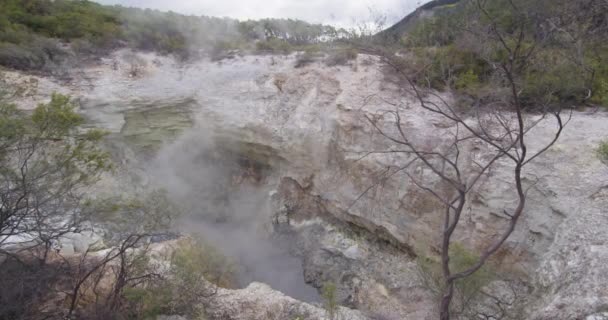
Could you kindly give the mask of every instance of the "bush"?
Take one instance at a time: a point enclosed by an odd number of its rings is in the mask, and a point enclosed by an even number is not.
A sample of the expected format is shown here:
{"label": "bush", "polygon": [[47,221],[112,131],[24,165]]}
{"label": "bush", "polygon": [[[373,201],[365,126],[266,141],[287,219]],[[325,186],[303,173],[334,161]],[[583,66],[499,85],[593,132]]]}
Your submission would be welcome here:
{"label": "bush", "polygon": [[456,79],[454,85],[456,90],[463,92],[469,93],[470,94],[474,94],[476,89],[481,85],[478,75],[471,69],[470,69],[465,72],[461,73]]}
{"label": "bush", "polygon": [[182,241],[181,245],[173,254],[171,258],[172,268],[172,273],[177,279],[176,283],[187,287],[194,282],[200,282],[203,278],[220,287],[229,288],[235,287],[236,283],[236,269],[234,264],[216,248],[199,239],[191,239]]}
{"label": "bush", "polygon": [[44,57],[38,56],[29,51],[28,49],[11,43],[0,43],[0,64],[7,67],[20,70],[25,70],[38,69],[43,66],[45,61]]}
{"label": "bush", "polygon": [[[29,50],[31,41],[34,37],[58,39],[66,43],[82,42],[74,45],[77,52],[88,54],[102,54],[109,50],[124,46],[137,49],[154,51],[164,54],[171,54],[183,60],[196,56],[202,51],[211,51],[213,57],[218,60],[231,56],[231,51],[255,48],[260,53],[287,54],[298,48],[318,45],[320,40],[336,38],[341,31],[329,26],[309,24],[302,21],[287,19],[266,19],[259,21],[247,21],[241,22],[231,19],[200,16],[186,16],[170,12],[166,13],[153,10],[101,5],[91,1],[51,0],[2,0],[0,4],[0,43],[7,43],[22,47],[18,55],[15,48],[4,49],[3,61],[9,66],[17,65],[21,68],[36,68],[30,66],[33,60],[30,55],[39,56]],[[15,58],[24,55],[24,59]]]}
{"label": "bush", "polygon": [[539,52],[526,71],[524,77],[521,96],[528,105],[541,105],[549,103],[557,103],[570,102],[579,103],[583,101],[588,93],[588,84],[585,78],[585,73],[571,59],[567,58],[566,53],[556,50],[545,49]]}
{"label": "bush", "polygon": [[322,291],[322,295],[323,305],[328,314],[329,320],[335,320],[336,316],[339,306],[337,302],[336,293],[336,284],[329,282],[323,285]]}
{"label": "bush", "polygon": [[235,41],[224,40],[220,40],[215,43],[209,51],[209,56],[212,61],[219,61],[227,59],[231,59],[235,58],[237,54],[247,49],[247,42],[234,40]]}
{"label": "bush", "polygon": [[601,141],[596,151],[598,158],[603,162],[607,164],[608,164],[608,140]]}
{"label": "bush", "polygon": [[412,50],[414,56],[415,64],[420,68],[427,66],[426,72],[419,73],[415,81],[420,84],[429,85],[433,88],[441,90],[448,88],[455,89],[460,92],[475,95],[474,89],[478,88],[481,82],[487,79],[489,71],[488,65],[474,53],[470,51],[462,49],[454,45],[448,45],[443,47],[431,48],[417,48]]}
{"label": "bush", "polygon": [[66,61],[68,56],[67,52],[60,48],[57,42],[53,40],[38,37],[34,37],[31,42],[26,44],[0,43],[0,65],[19,70],[52,71],[54,66],[58,65]]}
{"label": "bush", "polygon": [[[475,273],[465,278],[455,281],[455,289],[453,302],[451,306],[452,310],[452,314],[461,315],[468,313],[481,292],[482,288],[495,279],[494,273],[487,263]],[[443,276],[440,263],[434,259],[429,257],[423,257],[418,260],[419,277],[424,286],[435,294],[438,301],[442,298],[441,295],[443,293],[444,285]],[[462,272],[475,264],[478,260],[479,256],[467,250],[460,244],[455,243],[451,245],[450,254],[450,268],[453,273]]]}
{"label": "bush", "polygon": [[331,52],[330,53],[325,60],[325,65],[330,66],[345,65],[352,61],[356,59],[358,55],[357,49],[349,48],[344,49],[338,49]]}
{"label": "bush", "polygon": [[311,50],[300,53],[299,53],[296,58],[296,62],[294,66],[296,68],[300,68],[308,65],[318,60],[318,58],[322,55],[317,51],[309,51]]}
{"label": "bush", "polygon": [[218,251],[201,240],[186,239],[180,241],[178,247],[173,253],[170,260],[170,266],[167,278],[163,281],[147,287],[132,287],[125,291],[125,298],[129,301],[132,312],[136,314],[138,319],[150,319],[162,314],[178,314],[197,318],[204,315],[204,310],[201,299],[215,294],[215,288],[209,285],[209,281],[220,287],[235,287],[235,274],[234,265]]}
{"label": "bush", "polygon": [[592,95],[590,101],[593,103],[599,104],[603,106],[608,107],[608,63],[605,62],[608,61],[608,47],[605,47],[602,49],[603,55],[599,55],[594,58],[588,58],[587,65],[592,68],[593,72],[593,76],[591,80],[591,85]]}
{"label": "bush", "polygon": [[0,319],[57,319],[61,318],[61,313],[56,310],[42,307],[49,301],[50,295],[55,294],[58,287],[66,277],[70,275],[70,270],[58,264],[46,264],[41,266],[37,261],[23,260],[19,260],[4,256],[0,256],[3,261],[0,262]]}
{"label": "bush", "polygon": [[258,41],[256,44],[256,49],[258,53],[281,54],[290,54],[293,50],[292,46],[286,41],[276,38],[270,38],[272,39]]}

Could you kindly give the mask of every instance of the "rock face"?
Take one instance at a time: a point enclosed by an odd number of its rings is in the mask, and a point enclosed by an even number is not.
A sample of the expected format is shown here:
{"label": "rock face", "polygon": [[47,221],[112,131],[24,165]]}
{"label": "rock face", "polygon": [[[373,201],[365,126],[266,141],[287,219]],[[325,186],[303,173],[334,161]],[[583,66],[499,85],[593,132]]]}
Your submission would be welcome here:
{"label": "rock face", "polygon": [[[301,302],[292,298],[288,297],[264,284],[255,282],[250,284],[247,288],[239,290],[231,290],[219,289],[210,302],[206,303],[206,314],[211,319],[236,320],[300,319],[303,320],[331,320],[330,313],[321,307]],[[363,320],[368,319],[359,312],[345,308],[339,307],[335,312],[334,319],[340,319]]]}
{"label": "rock face", "polygon": [[[203,61],[183,66],[169,58],[140,53],[148,62],[144,71],[136,77],[128,75],[128,64],[117,53],[95,66],[85,69],[68,84],[6,72],[4,79],[10,84],[37,83],[15,100],[24,108],[31,108],[34,102],[56,90],[76,96],[91,125],[109,130],[115,142],[115,151],[129,168],[137,167],[140,152],[149,154],[191,127],[210,134],[203,139],[214,139],[221,150],[264,165],[273,173],[265,183],[276,191],[272,193],[275,222],[267,221],[277,232],[289,234],[296,239],[292,251],[302,258],[305,279],[318,289],[327,281],[338,284],[337,294],[343,304],[390,319],[435,319],[433,295],[417,279],[416,257],[432,255],[436,248],[440,218],[438,204],[403,177],[377,182],[377,175],[390,166],[404,163],[407,158],[366,154],[386,143],[363,117],[393,108],[394,103],[402,105],[406,129],[419,142],[431,146],[442,143],[442,120],[421,111],[411,97],[386,81],[378,63],[371,57],[361,55],[352,65],[329,68],[316,63],[295,70],[295,57],[242,57],[217,63]],[[522,311],[527,319],[596,319],[608,310],[608,168],[595,157],[596,145],[608,135],[606,113],[589,114],[576,112],[556,145],[526,168],[526,185],[530,187],[526,211],[498,262],[511,273],[521,275],[531,288]],[[476,197],[466,206],[466,217],[454,239],[471,250],[482,248],[504,228],[503,210],[513,207],[512,167],[505,161],[498,164],[475,191]],[[258,319],[240,314],[249,298],[257,305],[266,303],[250,292],[265,293],[267,288],[256,283],[242,292],[223,292],[221,296],[234,303],[217,302],[217,313],[226,312],[227,319]],[[554,123],[543,121],[529,135],[529,147],[538,148],[556,128]],[[279,304],[267,307],[277,316],[292,315],[293,301],[286,297]],[[469,146],[469,157],[484,155],[484,147]],[[421,177],[430,176],[420,168]]]}

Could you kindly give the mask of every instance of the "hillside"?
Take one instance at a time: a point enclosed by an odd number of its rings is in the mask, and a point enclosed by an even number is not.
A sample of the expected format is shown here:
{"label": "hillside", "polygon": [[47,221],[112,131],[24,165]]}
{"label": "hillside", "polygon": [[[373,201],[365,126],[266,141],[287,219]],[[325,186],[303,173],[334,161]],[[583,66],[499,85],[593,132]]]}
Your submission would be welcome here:
{"label": "hillside", "polygon": [[497,98],[488,96],[489,92],[499,87],[499,83],[494,82],[500,65],[515,54],[526,59],[518,62],[518,82],[529,105],[548,104],[571,107],[588,106],[608,106],[608,5],[605,1],[585,0],[580,2],[539,0],[535,1],[503,0],[488,2],[473,0],[451,1],[430,1],[401,21],[377,35],[376,39],[383,45],[409,56],[404,63],[412,70],[418,69],[418,83],[425,83],[438,90],[451,90],[479,101]]}
{"label": "hillside", "polygon": [[51,70],[74,59],[74,55],[87,58],[124,47],[175,55],[183,59],[203,54],[219,56],[231,50],[243,50],[280,53],[286,53],[300,46],[309,46],[343,36],[346,31],[328,26],[311,24],[291,19],[265,19],[257,21],[238,21],[233,19],[185,15],[117,6],[106,6],[85,0],[2,0],[0,4],[0,65],[21,70]]}
{"label": "hillside", "polygon": [[421,6],[414,11],[392,26],[381,32],[376,36],[385,42],[392,43],[398,42],[401,37],[413,29],[425,19],[437,15],[450,14],[449,11],[455,7],[458,7],[462,0],[433,0]]}

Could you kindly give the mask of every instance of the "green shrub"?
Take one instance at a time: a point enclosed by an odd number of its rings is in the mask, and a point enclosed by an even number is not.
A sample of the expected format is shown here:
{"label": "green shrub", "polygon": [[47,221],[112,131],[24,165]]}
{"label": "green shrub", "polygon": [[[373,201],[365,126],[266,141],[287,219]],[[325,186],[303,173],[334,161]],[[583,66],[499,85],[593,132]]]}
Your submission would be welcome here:
{"label": "green shrub", "polygon": [[484,60],[477,56],[474,52],[460,48],[454,45],[448,45],[443,47],[427,48],[424,47],[411,49],[412,57],[407,59],[405,63],[409,64],[407,68],[412,70],[412,72],[415,76],[413,80],[419,85],[427,86],[439,90],[444,90],[449,88],[471,95],[476,95],[483,81],[487,80],[490,72],[490,68]]}
{"label": "green shrub", "polygon": [[604,75],[598,76],[596,80],[594,81],[593,86],[593,93],[592,97],[591,102],[599,104],[604,107],[608,107],[608,72]]}
{"label": "green shrub", "polygon": [[169,286],[164,286],[160,287],[128,287],[123,290],[123,297],[127,302],[130,313],[136,319],[154,319],[160,315],[167,314],[174,312],[172,305],[174,293]]}
{"label": "green shrub", "polygon": [[336,291],[336,284],[328,282],[323,285],[321,297],[323,301],[323,305],[327,313],[330,320],[334,320],[337,314],[339,306],[337,302]]}
{"label": "green shrub", "polygon": [[310,64],[318,60],[322,55],[321,53],[313,51],[304,51],[306,52],[299,53],[296,58],[296,62],[294,66],[296,68],[300,68]]}
{"label": "green shrub", "polygon": [[351,61],[355,60],[357,58],[358,54],[357,50],[353,48],[344,48],[342,49],[336,49],[329,53],[325,60],[325,64],[328,66],[345,65]]}
{"label": "green shrub", "polygon": [[604,54],[592,58],[588,56],[586,63],[593,71],[591,82],[590,86],[592,91],[592,95],[589,101],[608,108],[608,48],[606,46],[600,51]]}
{"label": "green shrub", "polygon": [[[52,0],[2,0],[0,4],[0,42],[15,45],[4,48],[0,63],[10,67],[17,66],[21,68],[37,69],[39,64],[33,57],[41,56],[30,45],[34,37],[56,39],[68,43],[78,42],[75,46],[77,52],[87,54],[99,54],[123,46],[173,55],[184,60],[201,51],[212,51],[212,56],[220,58],[225,57],[224,53],[229,51],[255,48],[259,53],[286,54],[293,52],[295,48],[304,49],[318,45],[319,39],[336,36],[338,31],[332,27],[312,24],[292,19],[266,19],[259,21],[247,21],[241,22],[231,19],[200,16],[186,16],[170,12],[166,13],[153,10],[100,5],[92,1]],[[49,59],[38,59],[47,63]]]}
{"label": "green shrub", "polygon": [[577,103],[583,101],[588,92],[588,85],[583,70],[570,59],[566,54],[560,50],[545,49],[538,52],[537,56],[533,59],[528,67],[524,72],[521,97],[529,105],[542,105],[548,103],[574,102]]}
{"label": "green shrub", "polygon": [[455,81],[455,89],[463,92],[474,93],[474,90],[480,86],[480,82],[479,77],[471,68],[465,72],[458,75]]}
{"label": "green shrub", "polygon": [[256,49],[258,53],[281,54],[290,54],[293,50],[292,46],[286,41],[281,39],[275,38],[270,38],[272,39],[258,41],[256,44]]}
{"label": "green shrub", "polygon": [[608,140],[601,141],[596,151],[598,158],[603,162],[607,164],[608,164]]}
{"label": "green shrub", "polygon": [[180,246],[173,254],[171,259],[172,267],[172,272],[178,280],[177,283],[187,288],[193,283],[197,283],[203,278],[220,287],[231,288],[235,286],[236,280],[235,276],[236,272],[235,265],[216,248],[199,239],[190,239],[182,242]]}
{"label": "green shrub", "polygon": [[[468,312],[476,298],[480,295],[481,289],[495,279],[495,275],[490,266],[486,264],[475,273],[465,278],[455,281],[455,291],[452,305],[451,306],[453,314],[462,314]],[[424,286],[435,294],[437,301],[441,299],[445,286],[440,263],[435,259],[428,257],[422,257],[417,261],[419,277]],[[450,269],[453,274],[464,271],[474,265],[479,259],[478,255],[467,250],[461,244],[453,243],[450,250]]]}
{"label": "green shrub", "polygon": [[0,42],[0,65],[20,70],[53,71],[53,67],[59,65],[68,59],[68,53],[60,47],[57,41],[51,39],[39,37],[31,37],[26,43],[16,44],[8,42]]}
{"label": "green shrub", "polygon": [[131,312],[137,319],[153,319],[162,314],[179,314],[198,319],[204,315],[204,309],[201,299],[214,293],[214,288],[210,287],[207,281],[223,287],[233,287],[235,283],[235,276],[234,265],[216,249],[201,240],[189,239],[182,239],[170,258],[170,266],[166,278],[159,282],[155,282],[147,286],[130,287],[124,290],[123,296],[128,301]]}
{"label": "green shrub", "polygon": [[212,61],[220,61],[226,59],[231,59],[235,57],[239,52],[244,51],[248,49],[247,43],[241,39],[232,41],[230,40],[221,40],[216,42],[209,51],[209,55]]}

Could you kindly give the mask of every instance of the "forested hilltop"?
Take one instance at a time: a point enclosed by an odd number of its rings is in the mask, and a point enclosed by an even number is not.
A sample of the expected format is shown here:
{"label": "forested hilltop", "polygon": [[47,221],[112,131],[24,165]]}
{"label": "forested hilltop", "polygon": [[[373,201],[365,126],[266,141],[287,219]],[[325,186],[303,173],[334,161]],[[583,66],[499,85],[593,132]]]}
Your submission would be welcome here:
{"label": "forested hilltop", "polygon": [[383,46],[407,53],[404,63],[412,70],[423,71],[417,73],[417,82],[438,89],[452,89],[459,93],[485,101],[495,100],[496,89],[502,86],[496,81],[504,71],[500,69],[501,63],[513,60],[522,92],[522,98],[530,104],[558,103],[564,106],[581,105],[608,105],[608,2],[599,0],[568,1],[564,0],[497,0],[491,1],[469,0],[435,0],[425,4],[393,26],[378,34],[376,38]]}
{"label": "forested hilltop", "polygon": [[162,12],[148,9],[128,8],[120,6],[106,6],[84,0],[1,0],[0,5],[0,65],[23,70],[39,70],[67,59],[66,44],[69,44],[76,54],[91,55],[122,47],[129,47],[141,50],[151,50],[164,54],[173,54],[181,58],[187,58],[205,51],[214,54],[236,49],[245,49],[269,52],[287,52],[298,46],[311,45],[339,37],[345,34],[344,30],[325,25],[313,24],[293,19],[266,19],[254,21],[239,21],[234,19],[199,16],[190,16],[169,12]]}

